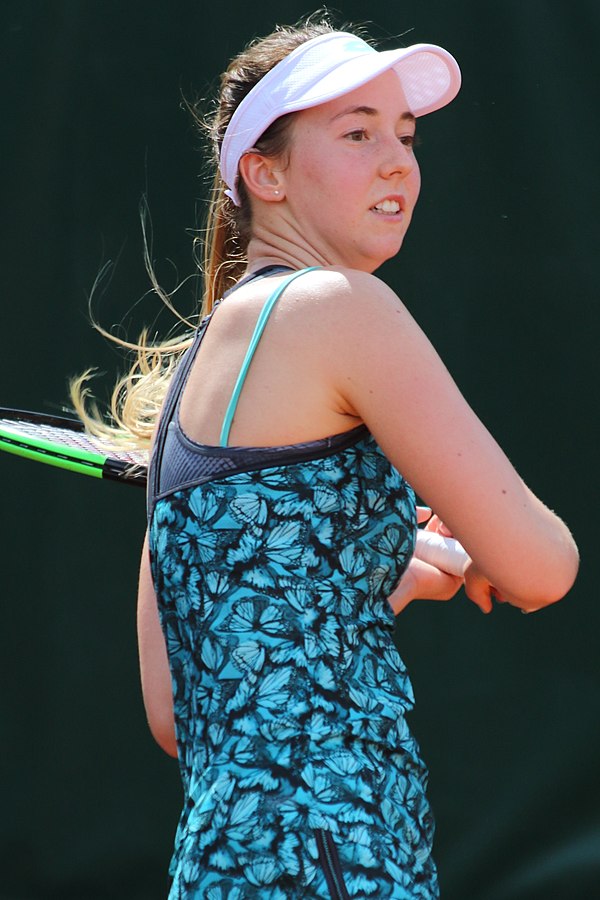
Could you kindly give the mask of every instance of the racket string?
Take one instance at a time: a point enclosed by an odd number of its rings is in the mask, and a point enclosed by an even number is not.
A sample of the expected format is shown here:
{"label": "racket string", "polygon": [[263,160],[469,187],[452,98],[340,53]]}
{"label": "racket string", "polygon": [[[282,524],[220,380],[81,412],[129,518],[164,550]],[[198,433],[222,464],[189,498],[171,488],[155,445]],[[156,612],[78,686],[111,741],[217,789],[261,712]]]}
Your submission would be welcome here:
{"label": "racket string", "polygon": [[85,433],[44,423],[35,423],[19,420],[0,418],[0,427],[17,435],[21,434],[24,437],[46,440],[62,446],[74,448],[93,453],[100,453],[127,464],[134,466],[147,466],[148,460],[148,454],[144,451],[116,449],[106,444],[99,439]]}

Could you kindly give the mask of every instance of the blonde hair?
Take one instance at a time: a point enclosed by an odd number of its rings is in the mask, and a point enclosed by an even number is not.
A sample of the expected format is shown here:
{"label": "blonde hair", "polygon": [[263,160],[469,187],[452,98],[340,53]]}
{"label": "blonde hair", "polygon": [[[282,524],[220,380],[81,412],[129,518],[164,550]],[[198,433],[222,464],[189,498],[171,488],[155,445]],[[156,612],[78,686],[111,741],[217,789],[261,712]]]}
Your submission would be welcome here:
{"label": "blonde hair", "polygon": [[[243,276],[247,264],[246,251],[251,235],[252,219],[250,202],[241,177],[238,186],[241,203],[237,208],[227,196],[218,168],[221,146],[228,123],[240,102],[267,72],[305,41],[336,30],[323,13],[318,13],[296,26],[281,26],[265,38],[253,40],[230,64],[222,76],[215,112],[206,119],[199,104],[190,107],[196,125],[209,136],[215,174],[208,205],[208,212],[204,239],[196,238],[194,248],[203,276],[203,297],[199,317],[209,314],[218,299]],[[88,384],[94,372],[89,369],[70,382],[70,396],[76,412],[89,432],[115,444],[147,449],[172,375],[181,356],[192,342],[194,324],[179,316],[169,296],[160,287],[155,277],[150,257],[146,252],[146,263],[153,289],[173,313],[187,326],[185,332],[176,337],[152,343],[145,328],[137,342],[124,341],[94,323],[103,335],[134,355],[134,360],[129,371],[117,381],[110,400],[108,420],[100,411]],[[282,156],[287,151],[291,114],[278,118],[254,145],[263,155],[273,157]]]}

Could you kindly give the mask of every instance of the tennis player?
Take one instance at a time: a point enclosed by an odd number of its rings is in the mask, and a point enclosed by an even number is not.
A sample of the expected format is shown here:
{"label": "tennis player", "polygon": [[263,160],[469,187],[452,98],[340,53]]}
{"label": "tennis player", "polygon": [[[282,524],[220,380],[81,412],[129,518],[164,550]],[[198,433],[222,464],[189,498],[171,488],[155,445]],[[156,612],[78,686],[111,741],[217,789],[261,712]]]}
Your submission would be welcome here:
{"label": "tennis player", "polygon": [[[178,343],[142,350],[123,414],[126,426],[144,438],[155,429],[149,481],[147,544],[143,550],[139,597],[139,638],[143,689],[150,727],[164,750],[179,757],[185,797],[171,868],[171,898],[436,898],[439,892],[432,855],[433,820],[426,798],[426,771],[405,720],[412,703],[411,683],[392,639],[394,616],[416,598],[449,600],[463,584],[470,600],[489,613],[494,596],[527,612],[557,601],[571,588],[578,565],[577,551],[567,527],[531,493],[461,394],[427,338],[394,292],[372,273],[401,249],[419,193],[420,175],[414,146],[417,119],[449,103],[459,91],[460,69],[448,51],[426,44],[379,52],[357,35],[314,22],[298,28],[282,28],[243,51],[224,73],[212,130],[217,168],[207,249],[205,315],[197,332]],[[463,579],[413,558],[416,519],[414,490],[437,512],[432,526],[459,539],[470,557]]]}

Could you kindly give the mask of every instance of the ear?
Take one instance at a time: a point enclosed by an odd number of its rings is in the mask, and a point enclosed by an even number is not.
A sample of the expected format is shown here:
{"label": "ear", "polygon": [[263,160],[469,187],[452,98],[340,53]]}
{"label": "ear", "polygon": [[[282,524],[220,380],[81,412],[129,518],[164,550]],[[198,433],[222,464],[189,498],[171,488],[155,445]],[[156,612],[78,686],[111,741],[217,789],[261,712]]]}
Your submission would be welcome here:
{"label": "ear", "polygon": [[257,151],[250,150],[243,154],[239,163],[239,169],[240,175],[243,179],[249,194],[267,202],[276,202],[282,200],[285,194],[285,187],[283,173],[279,167],[279,161],[262,155]]}

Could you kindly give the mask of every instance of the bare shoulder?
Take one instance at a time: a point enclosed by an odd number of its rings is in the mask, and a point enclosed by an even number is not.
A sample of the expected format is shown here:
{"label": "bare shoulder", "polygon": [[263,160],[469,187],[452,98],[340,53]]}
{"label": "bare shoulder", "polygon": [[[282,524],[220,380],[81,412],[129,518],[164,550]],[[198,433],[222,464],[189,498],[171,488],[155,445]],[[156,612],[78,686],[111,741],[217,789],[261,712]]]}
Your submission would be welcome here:
{"label": "bare shoulder", "polygon": [[350,303],[357,308],[362,304],[375,301],[380,303],[402,305],[394,291],[375,275],[354,269],[338,267],[334,268],[321,268],[308,273],[309,277],[297,282],[297,290],[306,292],[322,302],[335,307],[339,303],[346,305]]}
{"label": "bare shoulder", "polygon": [[376,346],[378,354],[389,355],[398,363],[398,343],[414,345],[417,352],[422,352],[422,342],[430,343],[398,294],[376,275],[352,269],[322,269],[309,275],[314,281],[315,306],[319,311],[319,320],[329,342],[329,350],[340,360],[350,355],[353,366],[359,363],[356,353],[365,354],[372,360],[371,352]]}
{"label": "bare shoulder", "polygon": [[414,321],[395,292],[379,278],[372,274],[349,268],[322,268],[309,273],[289,286],[289,299],[309,327],[318,325],[320,333],[330,341],[344,343],[363,334],[366,328],[375,335],[385,333],[393,322],[395,330],[401,319],[414,325]]}

